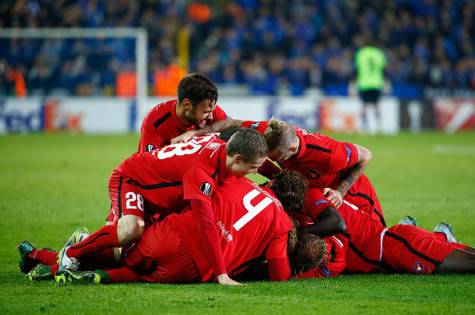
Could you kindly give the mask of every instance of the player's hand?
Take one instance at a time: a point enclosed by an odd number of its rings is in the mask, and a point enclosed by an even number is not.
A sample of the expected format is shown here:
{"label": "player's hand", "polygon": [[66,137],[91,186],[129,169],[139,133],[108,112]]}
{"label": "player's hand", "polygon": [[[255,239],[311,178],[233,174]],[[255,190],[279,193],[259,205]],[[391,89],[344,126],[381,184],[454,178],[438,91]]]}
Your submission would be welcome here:
{"label": "player's hand", "polygon": [[196,130],[190,130],[172,139],[171,140],[171,144],[175,144],[183,141],[187,141],[193,137],[197,132]]}
{"label": "player's hand", "polygon": [[222,274],[218,276],[218,282],[222,285],[226,285],[237,286],[242,285],[242,284],[231,279],[228,275],[229,274]]}
{"label": "player's hand", "polygon": [[324,188],[323,191],[323,195],[331,202],[335,205],[336,208],[338,208],[342,205],[343,201],[342,193],[337,190],[334,190],[330,188]]}

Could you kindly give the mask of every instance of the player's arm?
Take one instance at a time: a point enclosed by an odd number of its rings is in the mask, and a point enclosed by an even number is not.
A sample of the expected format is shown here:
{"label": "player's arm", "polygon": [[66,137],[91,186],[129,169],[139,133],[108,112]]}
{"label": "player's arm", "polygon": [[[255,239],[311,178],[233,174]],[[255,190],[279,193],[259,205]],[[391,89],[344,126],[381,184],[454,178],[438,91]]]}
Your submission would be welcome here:
{"label": "player's arm", "polygon": [[288,233],[279,235],[270,242],[266,251],[266,257],[268,264],[268,273],[270,281],[287,281],[290,277],[290,268],[289,261],[287,255],[287,249]]}
{"label": "player's arm", "polygon": [[138,152],[148,152],[161,147],[169,143],[165,143],[165,139],[157,132],[156,128],[154,128],[152,124],[145,120],[141,128],[141,136],[138,148]]}
{"label": "player's arm", "polygon": [[345,233],[347,228],[346,224],[343,218],[339,212],[332,206],[327,206],[314,220],[314,224],[299,229],[299,232],[313,234],[322,237],[334,235],[340,233]]}
{"label": "player's arm", "polygon": [[172,144],[188,140],[194,136],[198,136],[211,133],[218,133],[228,129],[232,127],[238,126],[243,122],[240,120],[230,119],[221,120],[217,121],[210,125],[205,127],[198,130],[190,130],[186,132],[181,135],[174,138],[171,141]]}
{"label": "player's arm", "polygon": [[336,190],[334,190],[326,187],[323,191],[324,196],[330,201],[338,208],[340,207],[343,201],[343,198],[348,192],[352,186],[356,181],[364,172],[367,166],[370,162],[372,158],[371,151],[361,146],[355,144],[356,149],[358,154],[357,163],[352,166],[349,170],[346,176],[341,181]]}
{"label": "player's arm", "polygon": [[195,199],[190,200],[192,210],[191,210],[196,223],[196,225],[198,236],[206,257],[214,272],[217,277],[220,284],[231,285],[240,285],[230,278],[227,273],[224,261],[224,257],[221,249],[219,239],[220,241],[219,235],[215,226],[215,219],[212,208],[211,200]]}

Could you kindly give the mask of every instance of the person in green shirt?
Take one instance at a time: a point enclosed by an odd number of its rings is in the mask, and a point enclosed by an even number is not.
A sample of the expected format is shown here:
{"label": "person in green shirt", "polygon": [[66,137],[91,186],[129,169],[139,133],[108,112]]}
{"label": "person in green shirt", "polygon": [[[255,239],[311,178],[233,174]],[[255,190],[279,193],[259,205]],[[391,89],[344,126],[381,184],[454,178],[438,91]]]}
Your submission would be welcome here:
{"label": "person in green shirt", "polygon": [[388,86],[388,82],[385,79],[385,70],[387,63],[386,57],[383,51],[371,40],[366,40],[366,43],[355,52],[355,60],[356,78],[355,83],[359,96],[363,103],[363,113],[362,117],[363,125],[363,130],[370,133],[374,133],[382,128],[381,116],[377,106],[383,90]]}

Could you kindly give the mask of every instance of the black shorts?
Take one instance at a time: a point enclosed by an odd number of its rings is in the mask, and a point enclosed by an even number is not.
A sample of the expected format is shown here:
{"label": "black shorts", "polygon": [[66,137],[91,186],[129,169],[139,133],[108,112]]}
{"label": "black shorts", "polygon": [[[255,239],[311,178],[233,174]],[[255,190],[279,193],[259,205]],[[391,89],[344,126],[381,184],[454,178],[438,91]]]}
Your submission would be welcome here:
{"label": "black shorts", "polygon": [[363,103],[368,103],[377,104],[381,96],[381,90],[377,89],[371,89],[367,90],[361,90],[359,91],[359,95]]}

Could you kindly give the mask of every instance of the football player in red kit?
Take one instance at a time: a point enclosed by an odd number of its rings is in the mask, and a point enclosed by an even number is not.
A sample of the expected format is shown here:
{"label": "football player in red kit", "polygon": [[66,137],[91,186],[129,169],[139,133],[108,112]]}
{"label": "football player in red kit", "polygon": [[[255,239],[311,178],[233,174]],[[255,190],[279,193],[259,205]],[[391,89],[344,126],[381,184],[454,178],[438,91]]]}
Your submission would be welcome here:
{"label": "football player in red kit", "polygon": [[[351,273],[361,273],[378,272],[383,270],[416,274],[431,274],[436,272],[453,273],[475,272],[475,256],[474,249],[466,245],[448,242],[449,234],[442,237],[440,232],[430,232],[416,226],[399,224],[389,228],[383,227],[366,212],[362,211],[354,204],[345,201],[338,210],[346,223],[346,229],[329,229],[329,233],[342,233],[337,235],[344,246],[335,246],[331,249],[346,252],[346,260],[345,271]],[[301,216],[296,217],[305,226],[302,230],[307,233],[312,233],[313,228],[321,233],[323,228],[318,228],[319,224],[326,224],[320,216],[324,213],[324,209],[331,205],[320,202],[319,205],[314,205],[313,209],[306,209],[305,213],[316,223],[310,225],[308,220]],[[322,275],[316,271],[312,271],[301,276],[301,277]],[[325,199],[322,193],[320,201]],[[336,255],[341,257],[341,253]]]}
{"label": "football player in red kit", "polygon": [[[224,184],[218,187],[212,198],[213,211],[215,220],[211,223],[219,230],[218,242],[224,254],[226,269],[233,275],[240,273],[252,261],[264,255],[267,260],[270,280],[283,281],[289,279],[290,273],[287,255],[287,236],[293,225],[283,207],[293,211],[303,208],[306,186],[303,178],[299,173],[282,172],[266,187],[261,187],[246,178],[229,177]],[[196,219],[192,211],[185,211],[180,214],[171,214],[161,221],[148,226],[139,242],[124,254],[125,266],[104,271],[88,272],[61,271],[56,274],[57,281],[121,282],[140,281],[170,283],[203,282],[216,280],[214,271],[207,258],[204,246],[197,238]]]}
{"label": "football player in red kit", "polygon": [[[297,171],[304,175],[309,182],[310,189],[315,188],[322,189],[326,197],[338,208],[343,203],[343,197],[363,210],[368,212],[384,226],[386,225],[383,212],[374,188],[368,178],[362,173],[372,158],[371,151],[359,145],[337,141],[329,137],[316,133],[310,133],[279,120],[257,122],[253,121],[241,121],[239,126],[254,129],[263,134],[267,141],[269,149],[269,157],[278,163],[280,167]],[[264,175],[270,177],[279,170],[272,162],[266,161],[259,171]],[[224,121],[215,124],[219,126],[235,125],[236,121]],[[311,192],[306,200],[311,200]]]}
{"label": "football player in red kit", "polygon": [[218,121],[225,120],[228,118],[225,112],[216,104],[218,97],[218,93],[216,85],[204,75],[197,73],[193,73],[184,77],[179,84],[177,93],[178,99],[168,101],[157,105],[150,110],[144,119],[141,128],[141,137],[139,145],[138,152],[146,152],[170,144],[172,139],[190,130],[194,130],[206,127]]}
{"label": "football player in red kit", "polygon": [[112,174],[109,185],[111,204],[110,212],[107,218],[107,225],[97,231],[84,240],[72,246],[67,246],[62,250],[59,258],[61,269],[77,270],[80,258],[105,248],[124,247],[140,239],[145,225],[145,219],[155,214],[168,215],[172,211],[179,211],[188,204],[195,218],[197,237],[202,244],[210,264],[222,284],[234,284],[227,274],[222,254],[218,242],[218,232],[213,224],[213,212],[210,198],[217,186],[223,183],[225,179],[231,176],[241,177],[249,173],[255,173],[267,156],[267,146],[264,138],[256,130],[240,129],[230,139],[227,143],[213,135],[194,138],[188,142],[167,146],[150,152],[136,153],[122,163]]}

